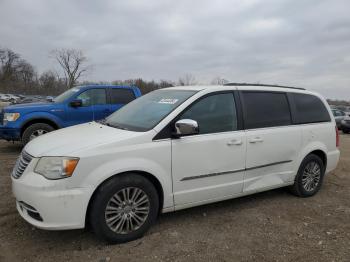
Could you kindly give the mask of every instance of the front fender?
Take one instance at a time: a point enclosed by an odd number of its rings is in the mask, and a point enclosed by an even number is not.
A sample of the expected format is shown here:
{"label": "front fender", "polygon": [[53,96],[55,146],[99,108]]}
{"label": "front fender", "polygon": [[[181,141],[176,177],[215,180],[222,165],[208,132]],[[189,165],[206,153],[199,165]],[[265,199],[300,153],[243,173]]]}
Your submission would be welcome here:
{"label": "front fender", "polygon": [[58,128],[62,128],[64,126],[62,120],[56,116],[50,113],[46,112],[37,112],[33,113],[29,113],[21,117],[21,123],[20,128],[22,128],[29,122],[35,120],[43,119],[46,120],[53,122]]}
{"label": "front fender", "polygon": [[108,145],[114,152],[110,152],[106,153],[106,148],[102,146],[104,153],[97,148],[92,149],[93,154],[89,154],[87,150],[86,153],[80,160],[76,170],[74,171],[77,175],[72,177],[72,186],[78,185],[81,187],[93,187],[94,192],[102,183],[110,178],[126,172],[145,172],[157,179],[163,190],[163,208],[170,208],[174,206],[172,188],[171,165],[171,146],[170,141],[164,141],[160,142],[152,142],[139,145],[128,145],[124,147],[120,145],[115,145],[112,143]]}
{"label": "front fender", "polygon": [[88,186],[94,185],[94,191],[105,181],[112,177],[122,173],[129,172],[144,172],[149,174],[156,178],[162,186],[164,196],[164,203],[163,207],[165,208],[173,206],[172,184],[171,175],[168,170],[163,167],[157,163],[148,159],[136,158],[126,158],[124,159],[120,159],[113,161],[108,162],[91,170],[87,178],[85,179],[84,184]]}

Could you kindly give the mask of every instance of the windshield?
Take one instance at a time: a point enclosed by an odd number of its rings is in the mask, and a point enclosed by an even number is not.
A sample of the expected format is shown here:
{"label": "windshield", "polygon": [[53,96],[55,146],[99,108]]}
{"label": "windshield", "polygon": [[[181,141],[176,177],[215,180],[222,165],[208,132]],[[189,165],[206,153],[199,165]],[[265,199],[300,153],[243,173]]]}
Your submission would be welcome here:
{"label": "windshield", "polygon": [[164,118],[187,99],[193,95],[196,91],[180,90],[168,90],[164,89],[152,92],[133,101],[111,115],[106,119],[105,123],[108,125],[123,129],[135,131],[146,131],[151,129],[154,127]]}
{"label": "windshield", "polygon": [[55,98],[54,97],[53,102],[60,103],[64,102],[64,101],[69,98],[74,94],[76,93],[81,89],[77,88],[72,88],[68,90],[61,94]]}

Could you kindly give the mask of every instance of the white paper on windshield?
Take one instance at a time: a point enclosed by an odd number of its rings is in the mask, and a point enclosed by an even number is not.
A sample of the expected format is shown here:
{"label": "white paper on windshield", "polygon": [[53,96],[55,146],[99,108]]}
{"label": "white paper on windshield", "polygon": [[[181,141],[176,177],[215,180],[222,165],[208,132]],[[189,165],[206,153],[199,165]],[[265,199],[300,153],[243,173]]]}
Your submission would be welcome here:
{"label": "white paper on windshield", "polygon": [[157,103],[164,104],[174,104],[179,100],[177,99],[164,98],[162,99]]}

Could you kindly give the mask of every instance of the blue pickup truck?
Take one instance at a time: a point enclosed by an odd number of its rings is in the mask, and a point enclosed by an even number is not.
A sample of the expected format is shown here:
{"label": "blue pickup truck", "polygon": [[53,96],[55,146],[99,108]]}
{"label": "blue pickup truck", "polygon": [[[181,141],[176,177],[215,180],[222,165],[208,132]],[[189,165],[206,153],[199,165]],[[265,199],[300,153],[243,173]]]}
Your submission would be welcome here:
{"label": "blue pickup truck", "polygon": [[140,96],[141,92],[137,87],[131,86],[93,85],[81,86],[70,89],[58,96],[50,102],[44,103],[36,103],[12,105],[6,107],[0,111],[0,139],[4,139],[8,141],[21,141],[24,145],[36,137],[56,129],[62,128],[87,122],[101,120],[120,108],[124,105]]}

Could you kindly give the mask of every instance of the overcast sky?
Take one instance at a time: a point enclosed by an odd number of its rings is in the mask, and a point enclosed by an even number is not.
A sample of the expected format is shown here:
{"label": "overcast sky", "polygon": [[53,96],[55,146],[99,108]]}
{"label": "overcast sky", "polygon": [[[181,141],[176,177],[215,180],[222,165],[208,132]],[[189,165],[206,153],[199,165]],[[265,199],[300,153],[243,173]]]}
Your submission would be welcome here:
{"label": "overcast sky", "polygon": [[76,48],[84,51],[94,69],[85,79],[96,81],[107,81],[140,77],[149,80],[167,79],[175,81],[186,73],[191,73],[199,83],[208,83],[217,76],[236,82],[250,82],[273,83],[302,86],[319,92],[330,98],[341,98],[350,99],[350,0],[307,0],[303,1],[289,0],[166,0],[147,0],[143,1],[129,0],[90,1],[58,0],[0,0],[0,46],[9,48],[18,53],[35,66],[39,73],[49,69],[55,69],[56,65],[49,55],[49,51],[56,48]]}

